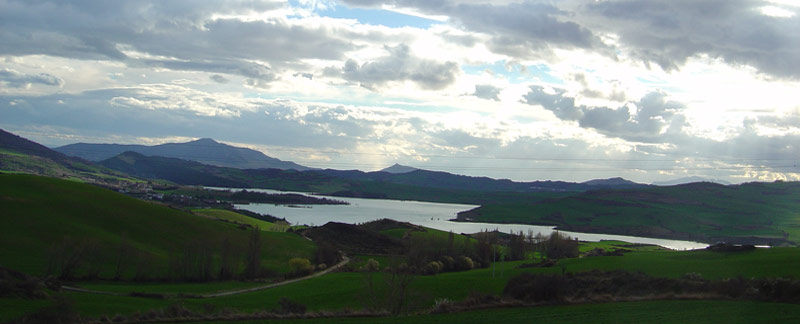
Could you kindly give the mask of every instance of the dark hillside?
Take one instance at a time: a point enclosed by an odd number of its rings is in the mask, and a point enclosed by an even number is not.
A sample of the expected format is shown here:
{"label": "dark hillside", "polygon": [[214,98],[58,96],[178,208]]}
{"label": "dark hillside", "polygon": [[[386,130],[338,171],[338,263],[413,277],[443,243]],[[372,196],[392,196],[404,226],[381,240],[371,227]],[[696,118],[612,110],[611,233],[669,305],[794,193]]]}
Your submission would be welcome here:
{"label": "dark hillside", "polygon": [[652,187],[643,189],[603,190],[588,191],[580,194],[537,202],[520,202],[501,204],[490,204],[461,214],[457,217],[462,220],[557,225],[560,229],[577,231],[696,240],[710,243],[723,242],[754,244],[795,244],[800,241],[800,182],[750,183],[728,186],[707,182],[700,182],[667,187]]}
{"label": "dark hillside", "polygon": [[[0,175],[0,265],[37,276],[43,275],[55,266],[62,268],[67,260],[77,259],[72,276],[78,277],[93,276],[112,279],[119,270],[121,279],[163,279],[170,276],[170,262],[190,257],[211,256],[214,260],[224,253],[222,247],[227,245],[237,270],[243,267],[243,251],[247,250],[249,233],[247,228],[201,217],[163,206],[139,200],[99,187],[72,181],[28,175]],[[263,264],[273,272],[282,273],[289,271],[287,261],[293,257],[312,258],[315,244],[295,234],[263,232],[261,236]]]}
{"label": "dark hillside", "polygon": [[68,160],[67,156],[61,153],[52,150],[44,146],[0,129],[0,148],[5,149],[24,154],[35,156],[48,158],[57,161]]}
{"label": "dark hillside", "polygon": [[172,158],[152,156],[148,157],[136,152],[125,152],[117,156],[100,162],[105,167],[139,177],[150,179],[161,179],[170,181],[181,184],[192,185],[201,185],[227,187],[247,187],[245,183],[216,175],[213,171],[216,167],[209,166],[196,162]]}
{"label": "dark hillside", "polygon": [[323,226],[310,228],[304,231],[304,235],[309,237],[316,241],[329,243],[344,251],[351,253],[386,254],[396,254],[403,250],[403,245],[400,241],[381,234],[376,231],[363,228],[356,225],[334,222],[329,222]]}

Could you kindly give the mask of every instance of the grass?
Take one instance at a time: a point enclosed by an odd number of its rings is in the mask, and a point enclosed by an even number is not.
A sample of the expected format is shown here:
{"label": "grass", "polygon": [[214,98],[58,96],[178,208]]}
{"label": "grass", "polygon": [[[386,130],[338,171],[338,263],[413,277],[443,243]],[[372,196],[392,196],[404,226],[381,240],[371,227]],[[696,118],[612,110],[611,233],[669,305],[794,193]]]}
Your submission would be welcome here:
{"label": "grass", "polygon": [[[162,278],[167,276],[170,254],[181,253],[183,247],[198,245],[218,250],[227,241],[236,255],[246,249],[248,236],[246,231],[234,225],[201,217],[166,207],[134,199],[112,191],[89,185],[65,180],[27,175],[14,175],[2,174],[0,180],[0,263],[7,267],[35,275],[44,275],[50,257],[48,252],[54,248],[82,245],[93,249],[85,256],[98,266],[100,277],[112,278],[123,245],[136,253],[127,256],[130,262],[140,264],[149,277]],[[312,258],[316,248],[314,243],[292,233],[263,232],[261,236],[263,265],[280,273],[289,272],[287,261],[293,257]],[[136,265],[129,265],[122,278],[132,278]],[[77,275],[87,271],[84,267]]]}
{"label": "grass", "polygon": [[34,311],[51,303],[49,300],[43,299],[33,299],[11,298],[0,298],[0,322],[4,323],[15,318],[17,318]]}
{"label": "grass", "polygon": [[[800,278],[800,248],[771,248],[739,253],[718,253],[706,251],[640,251],[627,253],[623,256],[595,257],[561,260],[555,267],[517,269],[518,265],[529,261],[495,263],[493,267],[468,271],[444,273],[433,276],[417,276],[412,283],[411,297],[413,309],[421,310],[431,307],[437,299],[462,300],[473,293],[500,294],[509,278],[524,272],[543,273],[560,273],[563,265],[565,272],[578,272],[593,269],[639,271],[662,277],[679,277],[688,272],[696,272],[709,279],[721,279],[741,275],[745,277],[774,277],[781,276]],[[177,302],[198,310],[210,307],[218,309],[230,308],[239,311],[250,312],[277,308],[279,300],[284,297],[307,305],[309,310],[362,309],[369,301],[365,287],[366,274],[357,272],[338,272],[300,282],[265,290],[238,295],[210,299],[162,300],[129,297],[103,296],[80,293],[61,293],[74,301],[77,309],[84,315],[95,316],[106,314],[128,314],[149,309],[163,308]],[[140,285],[129,283],[101,282],[81,285],[87,288],[126,292],[132,291],[151,292],[206,292],[247,286],[247,283],[227,282],[212,283],[206,286],[199,284],[154,284]],[[374,283],[383,282],[385,274],[381,272],[373,274]],[[31,301],[24,309],[34,309],[41,301]],[[565,306],[569,309],[579,310],[590,305],[578,306]],[[615,308],[614,304],[603,304],[602,308]],[[375,256],[358,256],[365,260]],[[519,309],[511,312],[530,312]],[[671,316],[666,322],[675,321]],[[383,264],[389,260],[378,260]]]}
{"label": "grass", "polygon": [[147,283],[125,282],[103,281],[89,281],[76,283],[75,286],[82,288],[91,290],[115,292],[125,293],[136,292],[152,293],[173,294],[183,293],[200,294],[239,289],[243,289],[258,286],[266,284],[262,282],[225,281],[198,283]]}
{"label": "grass", "polygon": [[603,240],[596,242],[587,242],[581,241],[579,244],[579,252],[587,252],[597,248],[607,251],[612,251],[616,249],[622,249],[638,251],[661,251],[665,250],[664,248],[656,245],[648,245],[632,244],[628,242],[613,240]]}
{"label": "grass", "polygon": [[275,224],[243,215],[232,211],[221,209],[193,209],[192,211],[197,214],[241,224],[251,225],[260,229],[267,231],[273,228]]}
{"label": "grass", "polygon": [[800,321],[800,305],[739,301],[708,301],[671,300],[667,301],[651,301],[549,306],[490,309],[456,313],[396,317],[372,318],[334,318],[283,320],[266,320],[237,322],[242,324],[271,323],[374,323],[379,324],[388,323],[524,323],[528,322],[561,324],[566,323],[737,323],[787,323]]}
{"label": "grass", "polygon": [[788,277],[800,279],[800,248],[781,248],[757,249],[752,251],[728,253],[711,252],[706,250],[686,251],[648,251],[627,253],[623,256],[595,257],[562,260],[558,264],[564,266],[566,271],[579,272],[593,269],[606,270],[612,270],[619,269],[631,271],[641,271],[658,277],[678,277],[690,272],[700,273],[704,278],[711,279],[733,278],[741,275],[746,278],[753,277]]}

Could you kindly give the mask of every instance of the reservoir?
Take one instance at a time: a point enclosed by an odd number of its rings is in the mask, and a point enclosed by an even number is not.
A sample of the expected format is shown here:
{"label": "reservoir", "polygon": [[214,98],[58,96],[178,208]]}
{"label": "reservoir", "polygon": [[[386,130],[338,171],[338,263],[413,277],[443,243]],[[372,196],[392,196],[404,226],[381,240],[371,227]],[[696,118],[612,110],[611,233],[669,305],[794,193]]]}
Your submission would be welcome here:
{"label": "reservoir", "polygon": [[[491,231],[496,230],[507,233],[531,232],[547,235],[554,231],[553,226],[543,226],[519,224],[502,224],[467,222],[454,222],[449,220],[455,218],[457,213],[479,207],[474,205],[377,199],[318,196],[348,202],[350,205],[310,205],[294,206],[267,204],[254,204],[238,205],[234,207],[262,214],[267,214],[280,218],[284,218],[293,225],[302,224],[313,226],[321,226],[328,222],[336,222],[358,224],[385,218],[455,233],[475,233],[485,230]],[[698,242],[662,239],[631,236],[560,231],[574,238],[585,241],[616,240],[633,243],[652,244],[678,250],[705,248],[708,244]],[[252,191],[271,193],[290,193],[281,191],[262,189],[246,189]],[[214,189],[241,190],[225,188],[210,188]],[[290,192],[305,195],[308,193]]]}

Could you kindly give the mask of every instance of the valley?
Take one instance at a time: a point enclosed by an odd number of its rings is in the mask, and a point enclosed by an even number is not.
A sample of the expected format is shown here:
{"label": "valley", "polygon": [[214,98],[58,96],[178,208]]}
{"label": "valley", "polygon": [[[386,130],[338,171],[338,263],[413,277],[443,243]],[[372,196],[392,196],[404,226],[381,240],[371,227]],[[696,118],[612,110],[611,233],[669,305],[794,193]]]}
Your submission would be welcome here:
{"label": "valley", "polygon": [[800,184],[793,182],[758,182],[730,185],[701,182],[668,186],[643,185],[615,178],[579,183],[545,181],[524,183],[394,166],[385,172],[243,168],[126,151],[97,162],[67,156],[8,133],[2,133],[0,169],[0,322],[189,322],[196,323],[347,322],[408,323],[438,321],[515,321],[533,316],[545,322],[568,321],[680,322],[689,314],[700,321],[741,320],[748,322],[784,321],[800,317],[800,250],[796,247],[799,237]]}

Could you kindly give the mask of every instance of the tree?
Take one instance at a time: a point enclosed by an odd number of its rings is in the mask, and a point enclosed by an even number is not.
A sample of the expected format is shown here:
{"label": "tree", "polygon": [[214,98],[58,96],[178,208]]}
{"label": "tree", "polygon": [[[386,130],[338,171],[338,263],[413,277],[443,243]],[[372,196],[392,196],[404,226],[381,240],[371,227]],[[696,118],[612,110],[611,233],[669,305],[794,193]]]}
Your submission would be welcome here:
{"label": "tree", "polygon": [[225,280],[233,278],[234,273],[234,269],[236,265],[235,259],[233,255],[234,252],[232,247],[228,238],[226,238],[222,243],[220,254],[220,267],[218,277],[221,280]]}
{"label": "tree", "polygon": [[253,227],[250,232],[248,244],[245,256],[245,268],[244,277],[252,279],[257,277],[260,273],[261,252],[260,231],[259,227]]}
{"label": "tree", "polygon": [[455,241],[455,236],[451,229],[451,231],[448,234],[447,253],[447,255],[452,256],[454,256],[455,252],[455,245],[454,247]]}
{"label": "tree", "polygon": [[388,273],[384,274],[385,282],[385,304],[388,311],[396,316],[401,313],[406,309],[411,291],[411,284],[416,277],[416,273],[415,269],[410,267],[404,263],[397,264],[396,259],[393,264],[395,265],[390,267]]}
{"label": "tree", "polygon": [[556,231],[551,234],[545,244],[545,253],[548,258],[556,259],[565,258],[572,258],[577,257],[579,253],[578,242],[566,235],[563,235]]}
{"label": "tree", "polygon": [[524,259],[527,249],[524,235],[522,231],[520,231],[519,234],[512,234],[510,238],[509,245],[509,251],[510,249],[509,258],[511,260],[520,260]]}

